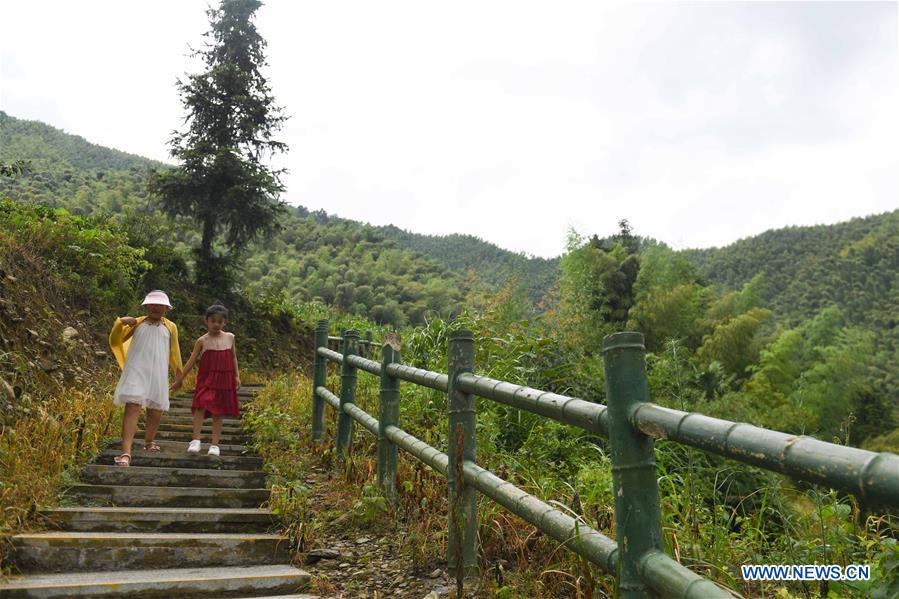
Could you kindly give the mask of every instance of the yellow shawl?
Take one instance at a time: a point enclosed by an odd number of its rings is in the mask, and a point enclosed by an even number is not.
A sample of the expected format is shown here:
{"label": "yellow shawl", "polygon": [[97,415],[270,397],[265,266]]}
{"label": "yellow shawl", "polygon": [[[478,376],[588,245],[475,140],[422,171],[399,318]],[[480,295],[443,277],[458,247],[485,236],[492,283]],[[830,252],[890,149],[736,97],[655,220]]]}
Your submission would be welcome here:
{"label": "yellow shawl", "polygon": [[[131,326],[123,324],[120,319],[116,319],[109,337],[110,347],[120,367],[123,369],[133,333],[136,329],[148,316],[142,316],[137,318],[136,324]],[[169,366],[177,375],[182,367],[182,361],[178,339],[177,325],[162,316],[162,321],[169,331],[170,335],[170,343]]]}

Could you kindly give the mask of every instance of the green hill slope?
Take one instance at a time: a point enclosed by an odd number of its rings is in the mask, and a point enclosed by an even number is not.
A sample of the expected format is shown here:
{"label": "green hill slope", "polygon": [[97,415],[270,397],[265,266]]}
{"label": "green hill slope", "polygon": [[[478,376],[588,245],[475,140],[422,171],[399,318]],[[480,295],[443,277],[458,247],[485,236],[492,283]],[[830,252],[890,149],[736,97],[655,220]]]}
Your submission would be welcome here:
{"label": "green hill slope", "polygon": [[441,236],[416,234],[391,226],[377,228],[386,238],[395,240],[399,246],[433,258],[450,270],[462,274],[473,270],[482,281],[493,287],[502,287],[513,281],[518,283],[535,303],[547,295],[556,284],[560,271],[558,258],[548,259],[528,256],[503,249],[491,243],[470,235],[456,234]]}
{"label": "green hill slope", "polygon": [[809,318],[825,307],[836,304],[844,309],[852,322],[893,329],[899,320],[899,210],[837,224],[806,227],[790,227],[769,231],[757,236],[740,240],[726,247],[683,252],[694,265],[705,281],[725,289],[738,289],[758,273],[764,274],[762,303],[771,308],[779,319],[794,325]]}
{"label": "green hill slope", "polygon": [[[245,248],[245,267],[239,281],[248,294],[268,293],[300,303],[318,298],[345,311],[395,325],[421,324],[430,311],[449,316],[458,310],[467,290],[465,279],[431,259],[404,248],[368,226],[299,208],[290,210],[281,231],[268,239]],[[32,173],[0,180],[0,194],[25,203],[62,207],[77,215],[103,215],[124,222],[132,235],[144,243],[167,244],[188,261],[198,238],[191,223],[183,220],[171,225],[159,211],[146,190],[147,170],[166,165],[99,146],[39,122],[22,120],[0,112],[0,161],[31,160]]]}
{"label": "green hill slope", "polygon": [[[457,310],[473,283],[495,290],[515,279],[535,304],[556,286],[560,271],[559,259],[543,259],[512,252],[470,235],[439,236],[415,234],[393,226],[377,227],[302,207],[291,209],[281,232],[246,249],[245,269],[240,283],[255,293],[274,291],[299,302],[319,298],[352,313],[395,324],[421,323],[429,311],[450,314]],[[844,308],[854,323],[895,329],[899,307],[899,210],[833,225],[782,228],[722,247],[680,252],[694,265],[703,281],[726,290],[737,290],[759,273],[764,273],[763,304],[773,310],[778,320],[793,325],[808,319],[830,304]],[[32,160],[32,174],[0,181],[0,192],[19,201],[65,207],[76,215],[105,214],[131,220],[134,233],[167,242],[187,259],[197,238],[189,221],[172,226],[159,212],[146,190],[146,171],[151,168],[166,168],[163,164],[93,144],[40,122],[20,120],[0,112],[0,161]]]}
{"label": "green hill slope", "polygon": [[0,160],[23,158],[31,160],[36,170],[92,171],[101,173],[105,171],[118,171],[151,167],[163,167],[162,163],[95,144],[89,142],[80,136],[69,134],[40,122],[17,119],[0,110]]}

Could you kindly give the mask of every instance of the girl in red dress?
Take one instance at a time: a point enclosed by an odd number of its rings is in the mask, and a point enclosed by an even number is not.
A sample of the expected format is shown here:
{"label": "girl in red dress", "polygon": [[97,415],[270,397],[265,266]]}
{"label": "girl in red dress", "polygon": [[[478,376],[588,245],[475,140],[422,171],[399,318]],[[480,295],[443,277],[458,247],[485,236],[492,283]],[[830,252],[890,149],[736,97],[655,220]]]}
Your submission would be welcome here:
{"label": "girl in red dress", "polygon": [[185,376],[192,368],[198,357],[201,356],[198,375],[192,403],[193,421],[193,440],[188,444],[187,452],[195,454],[201,451],[200,433],[205,418],[212,417],[212,441],[208,451],[209,455],[218,456],[220,452],[218,445],[222,429],[224,416],[239,417],[240,413],[237,392],[241,385],[236,354],[235,337],[232,333],[223,331],[228,319],[228,310],[218,303],[207,308],[205,320],[208,332],[197,340],[188,361],[172,386],[172,391],[179,389]]}

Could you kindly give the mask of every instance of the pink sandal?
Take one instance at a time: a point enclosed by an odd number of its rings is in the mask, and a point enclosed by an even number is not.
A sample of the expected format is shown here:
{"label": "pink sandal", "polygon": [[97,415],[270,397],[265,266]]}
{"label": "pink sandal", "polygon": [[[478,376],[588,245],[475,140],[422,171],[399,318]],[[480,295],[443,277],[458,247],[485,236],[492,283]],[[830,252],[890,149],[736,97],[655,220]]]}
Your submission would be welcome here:
{"label": "pink sandal", "polygon": [[161,452],[161,447],[154,441],[145,442],[144,450],[148,452]]}
{"label": "pink sandal", "polygon": [[124,453],[114,458],[114,462],[116,466],[125,467],[130,467],[131,455],[127,453]]}

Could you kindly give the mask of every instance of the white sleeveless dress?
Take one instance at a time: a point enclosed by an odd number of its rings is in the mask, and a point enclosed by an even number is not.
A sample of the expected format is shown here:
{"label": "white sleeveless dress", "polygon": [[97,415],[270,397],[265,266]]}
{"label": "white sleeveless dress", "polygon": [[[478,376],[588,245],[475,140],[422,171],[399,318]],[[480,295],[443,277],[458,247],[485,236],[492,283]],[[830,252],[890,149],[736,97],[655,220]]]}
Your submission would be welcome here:
{"label": "white sleeveless dress", "polygon": [[170,343],[170,334],[165,324],[153,325],[145,321],[138,326],[133,334],[122,374],[115,391],[114,400],[115,405],[122,406],[128,403],[138,404],[146,408],[167,411],[169,407],[169,389],[168,374]]}

